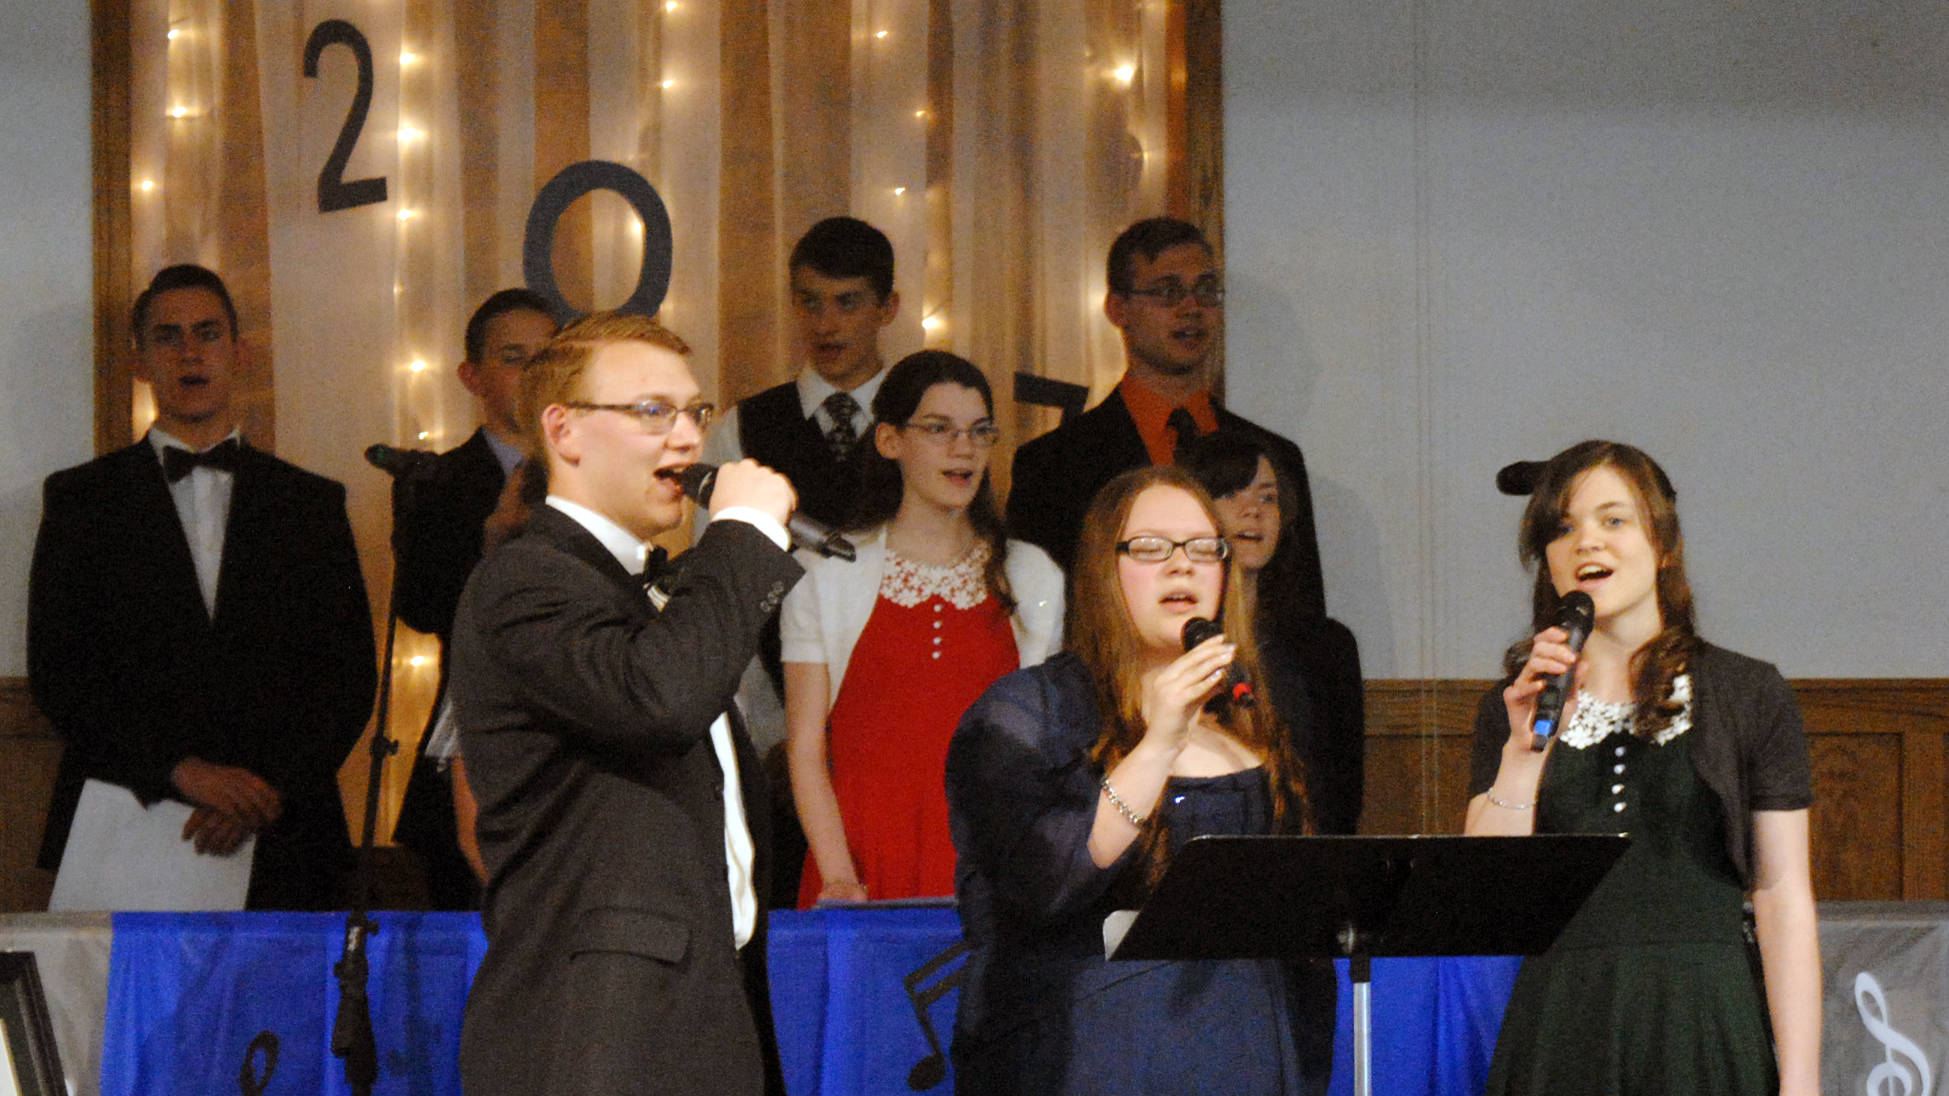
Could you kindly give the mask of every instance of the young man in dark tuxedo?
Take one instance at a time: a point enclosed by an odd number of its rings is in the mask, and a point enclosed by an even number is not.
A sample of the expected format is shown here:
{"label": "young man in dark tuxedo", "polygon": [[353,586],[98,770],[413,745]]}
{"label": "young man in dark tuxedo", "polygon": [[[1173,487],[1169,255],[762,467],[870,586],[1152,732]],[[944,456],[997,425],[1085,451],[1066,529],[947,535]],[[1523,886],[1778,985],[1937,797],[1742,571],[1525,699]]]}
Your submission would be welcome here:
{"label": "young man in dark tuxedo", "polygon": [[393,545],[396,567],[394,590],[400,619],[411,627],[439,638],[442,654],[439,689],[420,743],[393,837],[416,854],[425,869],[431,907],[452,910],[476,909],[479,903],[478,852],[472,828],[473,810],[457,748],[457,729],[446,691],[450,675],[446,654],[460,592],[482,553],[484,522],[493,511],[507,478],[523,457],[517,404],[520,378],[527,363],[559,329],[544,298],[527,289],[511,288],[494,293],[475,312],[465,328],[465,357],[456,370],[461,381],[478,402],[482,424],[463,444],[440,455],[420,470],[396,479],[393,488]]}
{"label": "young man in dark tuxedo", "polygon": [[42,867],[57,867],[84,782],[91,777],[128,788],[145,804],[172,797],[194,807],[183,835],[200,854],[227,855],[253,834],[257,839],[247,903],[253,909],[329,909],[340,905],[340,884],[352,854],[336,774],[371,712],[375,675],[372,623],[341,486],[250,447],[241,439],[232,398],[245,355],[230,294],[217,274],[182,264],[160,271],[134,305],[135,373],[153,392],[158,416],[147,436],[130,446],[48,477],[29,585],[28,658],[32,695],[66,742],[41,853]]}
{"label": "young man in dark tuxedo", "polygon": [[482,908],[489,948],[470,991],[461,1045],[462,1080],[470,1094],[782,1094],[766,979],[763,892],[769,870],[763,779],[731,698],[766,623],[802,572],[786,550],[793,491],[785,477],[748,460],[719,467],[707,526],[670,574],[648,542],[684,520],[681,471],[697,461],[709,417],[677,336],[646,318],[599,313],[569,326],[529,364],[521,392],[531,461],[545,462],[548,495],[517,533],[482,559],[463,592],[452,633],[453,688],[488,880]]}

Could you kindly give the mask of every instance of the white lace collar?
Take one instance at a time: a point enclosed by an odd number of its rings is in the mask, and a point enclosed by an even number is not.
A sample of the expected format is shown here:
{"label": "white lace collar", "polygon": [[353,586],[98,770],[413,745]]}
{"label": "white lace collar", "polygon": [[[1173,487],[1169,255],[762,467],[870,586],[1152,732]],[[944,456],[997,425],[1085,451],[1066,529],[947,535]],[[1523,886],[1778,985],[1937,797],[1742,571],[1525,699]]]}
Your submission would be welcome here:
{"label": "white lace collar", "polygon": [[[1580,689],[1577,698],[1577,706],[1574,714],[1561,733],[1563,744],[1574,749],[1586,749],[1601,742],[1619,731],[1628,731],[1635,722],[1635,706],[1629,702],[1612,702],[1599,699]],[[1653,737],[1652,742],[1657,745],[1666,744],[1687,731],[1692,725],[1692,695],[1689,674],[1680,674],[1672,683],[1672,700],[1684,706],[1667,726]]]}
{"label": "white lace collar", "polygon": [[937,595],[958,610],[973,609],[989,596],[986,580],[986,569],[991,553],[987,542],[979,541],[955,563],[944,565],[931,565],[910,560],[888,549],[886,566],[878,593],[899,606],[911,608]]}

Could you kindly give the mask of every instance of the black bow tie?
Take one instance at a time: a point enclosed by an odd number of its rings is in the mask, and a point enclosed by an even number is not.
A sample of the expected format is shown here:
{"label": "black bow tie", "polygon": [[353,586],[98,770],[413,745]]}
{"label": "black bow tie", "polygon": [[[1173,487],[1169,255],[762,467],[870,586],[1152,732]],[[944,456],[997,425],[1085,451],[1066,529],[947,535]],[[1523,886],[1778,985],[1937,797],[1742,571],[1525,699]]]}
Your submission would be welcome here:
{"label": "black bow tie", "polygon": [[197,452],[174,446],[166,446],[162,451],[163,467],[167,480],[172,483],[179,481],[198,466],[208,467],[214,470],[235,473],[239,467],[241,448],[236,438],[228,438],[208,450]]}
{"label": "black bow tie", "polygon": [[666,570],[668,555],[667,550],[659,545],[652,548],[646,557],[644,570],[639,577],[646,592]]}

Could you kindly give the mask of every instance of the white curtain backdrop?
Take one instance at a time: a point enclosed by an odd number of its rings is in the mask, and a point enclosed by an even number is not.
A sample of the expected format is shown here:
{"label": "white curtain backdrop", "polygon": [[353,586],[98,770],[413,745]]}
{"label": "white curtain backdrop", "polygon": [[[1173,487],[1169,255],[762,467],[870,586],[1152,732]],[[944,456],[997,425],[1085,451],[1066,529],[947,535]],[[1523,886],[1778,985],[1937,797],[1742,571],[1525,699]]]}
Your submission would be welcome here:
{"label": "white curtain backdrop", "polygon": [[[592,158],[626,165],[656,186],[672,217],[672,277],[661,318],[693,345],[700,384],[721,403],[744,397],[793,373],[783,262],[794,240],[817,218],[848,212],[882,227],[895,244],[902,315],[883,343],[891,359],[927,344],[973,359],[994,381],[1009,447],[1054,425],[1054,412],[1013,406],[1012,375],[1024,371],[1087,385],[1100,397],[1121,373],[1120,347],[1100,313],[1105,250],[1125,223],[1164,211],[1167,0],[626,0],[132,0],[131,276],[137,287],[168,262],[201,261],[229,277],[260,367],[246,390],[247,431],[292,461],[346,482],[375,606],[382,610],[389,576],[387,481],[359,458],[372,441],[444,450],[474,429],[473,406],[454,376],[466,316],[491,291],[520,283],[528,211],[540,186],[567,164]],[[569,303],[581,310],[622,304],[638,279],[642,227],[624,200],[601,191],[577,201],[558,226],[554,269]],[[302,75],[306,39],[329,19],[348,21],[371,48],[372,99],[343,178],[384,178],[385,201],[320,213],[317,180],[350,110],[360,68],[344,45],[323,49],[315,79]],[[430,643],[406,643],[398,655],[403,685],[394,730],[410,740],[433,677]]]}

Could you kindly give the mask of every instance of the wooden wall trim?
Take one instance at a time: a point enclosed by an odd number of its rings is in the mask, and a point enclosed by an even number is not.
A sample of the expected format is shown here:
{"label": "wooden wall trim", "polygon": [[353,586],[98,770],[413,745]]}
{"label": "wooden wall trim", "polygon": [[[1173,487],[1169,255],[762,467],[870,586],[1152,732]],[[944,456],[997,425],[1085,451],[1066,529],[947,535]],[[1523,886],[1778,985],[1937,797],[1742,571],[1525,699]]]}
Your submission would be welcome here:
{"label": "wooden wall trim", "polygon": [[130,369],[131,321],[128,309],[134,297],[131,274],[132,204],[130,169],[132,72],[129,0],[91,0],[93,253],[94,311],[94,446],[98,455],[125,446],[132,440],[132,377]]}
{"label": "wooden wall trim", "polygon": [[[1818,720],[1824,729],[1846,723],[1850,733],[1905,734],[1904,720],[1949,721],[1949,678],[1825,678],[1789,680],[1812,734]],[[1496,683],[1490,679],[1378,679],[1365,682],[1368,735],[1410,735],[1428,733],[1468,737],[1475,707],[1483,692]],[[1444,718],[1431,726],[1420,722],[1421,710],[1431,697],[1439,712],[1463,711],[1466,717],[1458,723]]]}

